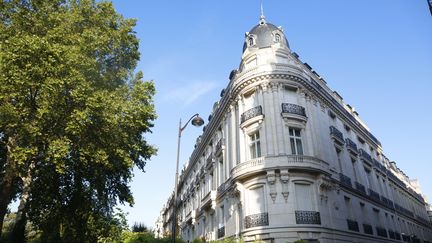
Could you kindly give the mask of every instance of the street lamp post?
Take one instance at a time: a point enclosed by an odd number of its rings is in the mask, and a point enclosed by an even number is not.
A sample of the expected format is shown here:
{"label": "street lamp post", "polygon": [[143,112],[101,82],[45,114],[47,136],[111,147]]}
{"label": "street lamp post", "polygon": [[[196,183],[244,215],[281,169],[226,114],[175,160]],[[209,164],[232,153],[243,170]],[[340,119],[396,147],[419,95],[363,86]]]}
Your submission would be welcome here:
{"label": "street lamp post", "polygon": [[172,242],[175,243],[176,238],[177,216],[177,198],[178,176],[179,162],[180,148],[181,134],[184,129],[186,128],[190,121],[192,125],[193,125],[198,127],[203,125],[204,124],[204,120],[200,117],[198,113],[194,115],[185,123],[185,124],[182,128],[181,119],[180,119],[179,123],[178,137],[177,156],[176,166],[175,183],[174,193],[173,204],[173,210],[172,231]]}

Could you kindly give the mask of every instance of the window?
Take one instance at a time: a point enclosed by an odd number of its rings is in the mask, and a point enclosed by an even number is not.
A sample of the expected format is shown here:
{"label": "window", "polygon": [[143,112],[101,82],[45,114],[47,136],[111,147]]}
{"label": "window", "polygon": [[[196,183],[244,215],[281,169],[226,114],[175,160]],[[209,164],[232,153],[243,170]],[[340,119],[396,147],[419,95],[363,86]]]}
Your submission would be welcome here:
{"label": "window", "polygon": [[289,133],[291,148],[291,153],[294,154],[299,155],[303,155],[303,151],[301,139],[301,130],[296,128],[289,128]]}
{"label": "window", "polygon": [[276,34],[275,37],[275,42],[278,43],[280,42],[281,36],[278,34]]}
{"label": "window", "polygon": [[249,134],[250,141],[249,145],[250,151],[250,155],[251,159],[256,158],[261,156],[260,140],[260,136],[258,131],[254,133],[250,135]]}
{"label": "window", "polygon": [[249,38],[248,40],[249,46],[253,46],[254,43],[253,38]]}
{"label": "window", "polygon": [[345,196],[344,197],[345,206],[348,218],[349,219],[355,220],[351,203],[351,199],[349,197]]}
{"label": "window", "polygon": [[303,184],[295,183],[295,196],[298,210],[311,211],[315,210],[314,209],[312,199],[312,194],[311,185],[309,184]]}
{"label": "window", "polygon": [[219,185],[223,183],[225,180],[224,166],[223,159],[220,159],[219,164]]}
{"label": "window", "polygon": [[224,226],[225,224],[225,214],[224,205],[220,206],[220,217],[219,228]]}
{"label": "window", "polygon": [[335,147],[337,158],[340,172],[341,173],[345,172],[343,170],[343,168],[341,158],[341,150],[336,147]]}
{"label": "window", "polygon": [[351,157],[352,167],[354,178],[356,182],[359,182],[357,174],[356,165],[357,165],[356,161],[357,160]]}
{"label": "window", "polygon": [[255,187],[251,189],[248,190],[247,213],[249,215],[256,214],[265,212],[265,204],[264,187],[262,186],[258,186],[260,187]]}
{"label": "window", "polygon": [[366,174],[365,178],[366,182],[366,186],[369,188],[372,188],[371,181],[372,183],[371,178],[371,172],[368,168],[364,167],[364,170]]}

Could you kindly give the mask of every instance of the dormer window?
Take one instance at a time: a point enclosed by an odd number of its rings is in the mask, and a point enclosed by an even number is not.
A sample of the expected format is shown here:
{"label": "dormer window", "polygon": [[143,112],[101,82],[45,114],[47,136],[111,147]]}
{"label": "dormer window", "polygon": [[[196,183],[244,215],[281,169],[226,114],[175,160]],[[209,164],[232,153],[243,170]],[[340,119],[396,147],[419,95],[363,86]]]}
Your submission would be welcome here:
{"label": "dormer window", "polygon": [[254,45],[254,41],[252,37],[251,36],[248,40],[248,42],[249,46],[253,46]]}
{"label": "dormer window", "polygon": [[280,42],[281,38],[281,36],[279,34],[275,34],[275,42],[278,43]]}

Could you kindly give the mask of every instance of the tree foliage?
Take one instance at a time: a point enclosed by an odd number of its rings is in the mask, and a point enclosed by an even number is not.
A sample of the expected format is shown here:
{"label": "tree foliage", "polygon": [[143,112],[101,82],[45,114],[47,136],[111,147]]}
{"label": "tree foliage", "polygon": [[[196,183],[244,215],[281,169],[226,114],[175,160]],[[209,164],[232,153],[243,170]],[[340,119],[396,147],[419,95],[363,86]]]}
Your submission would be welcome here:
{"label": "tree foliage", "polygon": [[147,227],[144,223],[139,223],[135,222],[132,227],[132,232],[147,232],[149,231]]}
{"label": "tree foliage", "polygon": [[[138,40],[133,30],[135,19],[125,19],[115,11],[111,3],[88,0],[0,0],[0,222],[2,222],[8,205],[14,197],[19,196],[21,202],[17,218],[24,220],[28,217],[41,231],[47,241],[92,242],[103,232],[95,232],[92,225],[108,221],[113,218],[113,208],[118,202],[133,204],[133,198],[128,185],[133,175],[132,170],[134,166],[143,171],[146,162],[156,151],[145,139],[144,134],[150,132],[156,117],[152,98],[155,92],[154,83],[142,81],[142,73],[133,74],[139,57]],[[105,227],[110,229],[110,224],[101,223]]]}

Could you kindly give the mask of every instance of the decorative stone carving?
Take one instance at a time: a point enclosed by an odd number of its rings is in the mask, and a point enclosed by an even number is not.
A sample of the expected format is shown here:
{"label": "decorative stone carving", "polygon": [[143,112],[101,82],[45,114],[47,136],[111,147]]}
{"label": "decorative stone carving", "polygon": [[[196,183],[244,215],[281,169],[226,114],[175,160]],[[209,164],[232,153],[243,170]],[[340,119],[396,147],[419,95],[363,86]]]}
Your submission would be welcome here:
{"label": "decorative stone carving", "polygon": [[322,112],[325,112],[327,107],[325,103],[324,102],[320,102],[320,107]]}
{"label": "decorative stone carving", "polygon": [[272,85],[271,84],[270,82],[265,82],[267,83],[264,83],[259,86],[262,90],[262,91],[266,92],[270,90]]}
{"label": "decorative stone carving", "polygon": [[281,170],[280,174],[280,178],[282,186],[282,192],[281,192],[285,200],[286,203],[288,200],[289,191],[288,188],[289,177],[288,170]]}
{"label": "decorative stone carving", "polygon": [[317,97],[312,97],[311,99],[314,106],[317,106],[319,102],[318,101],[316,98]]}
{"label": "decorative stone carving", "polygon": [[237,188],[237,186],[235,183],[232,188],[227,192],[227,196],[230,198],[240,198],[240,192]]}
{"label": "decorative stone carving", "polygon": [[267,171],[267,181],[269,185],[270,193],[269,192],[271,199],[272,197],[273,202],[275,202],[276,198],[277,195],[275,181],[276,183],[276,176],[274,171]]}
{"label": "decorative stone carving", "polygon": [[331,180],[331,178],[325,175],[321,175],[319,179],[318,180],[319,193],[321,201],[322,202],[327,202],[328,200],[328,191],[332,190],[334,188],[334,184]]}
{"label": "decorative stone carving", "polygon": [[274,93],[278,92],[280,85],[281,84],[277,83],[271,82],[273,83],[270,83],[272,93]]}

